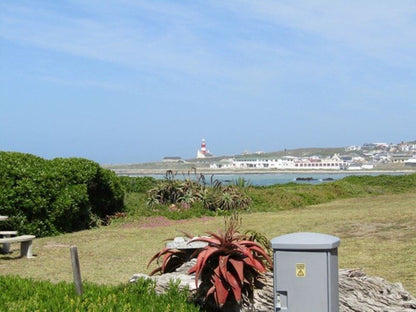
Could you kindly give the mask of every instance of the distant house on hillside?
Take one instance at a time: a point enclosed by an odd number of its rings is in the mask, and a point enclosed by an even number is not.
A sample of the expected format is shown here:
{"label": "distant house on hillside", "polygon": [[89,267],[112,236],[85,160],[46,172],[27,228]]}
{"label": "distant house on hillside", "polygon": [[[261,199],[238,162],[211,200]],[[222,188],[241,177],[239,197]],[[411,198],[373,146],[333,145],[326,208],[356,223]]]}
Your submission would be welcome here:
{"label": "distant house on hillside", "polygon": [[349,146],[345,148],[345,151],[350,152],[355,151],[359,151],[361,150],[361,146],[355,145],[353,146]]}
{"label": "distant house on hillside", "polygon": [[405,167],[406,166],[416,167],[416,158],[411,158],[413,159],[409,159],[404,162],[405,163]]}
{"label": "distant house on hillside", "polygon": [[164,157],[162,161],[165,162],[171,162],[182,163],[185,161],[180,157],[175,156],[173,157]]}
{"label": "distant house on hillside", "polygon": [[408,160],[412,157],[412,155],[404,153],[398,153],[396,154],[391,154],[391,159],[393,163],[402,163]]}

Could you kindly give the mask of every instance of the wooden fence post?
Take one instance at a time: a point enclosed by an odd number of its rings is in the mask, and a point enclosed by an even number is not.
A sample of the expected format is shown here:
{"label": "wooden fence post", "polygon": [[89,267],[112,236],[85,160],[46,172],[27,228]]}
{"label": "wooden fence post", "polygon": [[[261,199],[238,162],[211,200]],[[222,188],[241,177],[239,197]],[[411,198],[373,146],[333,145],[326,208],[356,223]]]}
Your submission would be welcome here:
{"label": "wooden fence post", "polygon": [[71,246],[70,249],[71,258],[73,275],[74,282],[76,290],[78,295],[82,295],[83,291],[79,261],[77,247],[75,246]]}

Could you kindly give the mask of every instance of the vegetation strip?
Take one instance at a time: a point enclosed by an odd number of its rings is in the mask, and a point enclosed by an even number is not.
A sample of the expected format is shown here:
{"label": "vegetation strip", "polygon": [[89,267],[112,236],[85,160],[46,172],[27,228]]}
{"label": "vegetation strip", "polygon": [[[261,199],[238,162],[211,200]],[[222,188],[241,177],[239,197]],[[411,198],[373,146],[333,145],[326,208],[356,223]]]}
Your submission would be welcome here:
{"label": "vegetation strip", "polygon": [[155,284],[149,280],[138,279],[136,283],[120,285],[121,286],[98,285],[90,283],[86,283],[83,296],[77,295],[72,284],[61,282],[56,284],[46,281],[36,281],[32,279],[26,279],[15,276],[0,276],[0,291],[1,295],[0,306],[0,311],[9,312],[40,311],[44,312],[57,311],[83,311],[100,312],[104,311],[121,312],[132,311],[149,312],[166,311],[195,312],[200,310],[193,304],[188,302],[187,291],[180,291],[177,284],[172,283],[167,293],[160,295],[154,291]]}

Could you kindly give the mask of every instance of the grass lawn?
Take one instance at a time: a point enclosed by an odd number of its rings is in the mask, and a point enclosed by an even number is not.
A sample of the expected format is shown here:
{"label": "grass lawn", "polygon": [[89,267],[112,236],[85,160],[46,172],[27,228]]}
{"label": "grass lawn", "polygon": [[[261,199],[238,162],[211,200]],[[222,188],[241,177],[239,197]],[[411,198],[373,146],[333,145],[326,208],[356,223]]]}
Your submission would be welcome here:
{"label": "grass lawn", "polygon": [[[330,234],[340,237],[341,243],[339,250],[339,268],[363,268],[367,274],[382,277],[392,282],[401,282],[408,291],[416,295],[416,273],[414,269],[416,261],[416,194],[407,193],[398,195],[385,195],[372,197],[338,200],[329,203],[286,211],[243,214],[243,230],[251,229],[263,232],[269,239],[283,234],[300,231],[310,231]],[[35,240],[33,250],[36,257],[32,259],[19,259],[18,244],[12,245],[13,254],[0,255],[0,274],[14,274],[24,277],[30,277],[49,280],[54,282],[63,281],[72,281],[72,274],[69,247],[75,244],[78,248],[83,280],[101,284],[117,284],[125,282],[135,273],[149,273],[152,268],[146,269],[147,261],[164,246],[164,239],[182,235],[176,230],[184,230],[195,235],[202,234],[206,231],[214,231],[223,227],[224,221],[222,217],[205,217],[198,219],[172,221],[159,217],[133,221],[118,222],[110,226],[97,229]]]}

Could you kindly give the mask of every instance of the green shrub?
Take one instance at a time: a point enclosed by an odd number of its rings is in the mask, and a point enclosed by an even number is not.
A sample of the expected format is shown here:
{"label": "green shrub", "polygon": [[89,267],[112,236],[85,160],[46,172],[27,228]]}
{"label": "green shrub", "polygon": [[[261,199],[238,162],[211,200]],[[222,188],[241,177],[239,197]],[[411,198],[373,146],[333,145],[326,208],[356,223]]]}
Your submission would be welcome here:
{"label": "green shrub", "polygon": [[84,292],[82,296],[78,296],[75,292],[73,284],[63,282],[56,284],[46,281],[36,281],[32,279],[25,279],[13,276],[0,276],[0,291],[1,295],[0,306],[0,311],[14,311],[18,312],[27,311],[53,312],[54,311],[93,311],[102,312],[111,311],[115,312],[136,311],[147,312],[168,311],[196,312],[200,310],[193,304],[187,301],[188,292],[179,290],[177,284],[172,283],[165,294],[159,295],[154,290],[154,285],[153,281],[140,279],[135,283],[119,285],[119,286],[98,285],[86,282],[83,286]]}
{"label": "green shrub", "polygon": [[156,186],[158,182],[155,178],[146,176],[142,177],[141,177],[120,176],[119,179],[125,190],[127,192],[145,193],[147,192],[152,188]]}
{"label": "green shrub", "polygon": [[45,236],[89,228],[97,218],[104,219],[108,216],[124,209],[124,191],[118,178],[112,171],[101,168],[97,163],[86,159],[76,158],[58,158],[48,161],[33,155],[13,152],[0,152],[0,214],[10,216],[5,225],[10,229],[18,230],[22,234],[33,234],[37,236]]}
{"label": "green shrub", "polygon": [[218,181],[211,182],[212,186],[206,186],[205,179],[201,174],[196,181],[189,178],[182,180],[177,180],[172,172],[168,171],[164,180],[160,181],[157,186],[149,190],[147,205],[152,208],[159,206],[170,205],[177,205],[183,208],[189,208],[198,203],[202,203],[203,207],[210,211],[229,211],[234,209],[245,210],[249,208],[251,202],[250,197],[246,194],[243,180],[239,182],[244,186],[230,185],[223,185]]}

